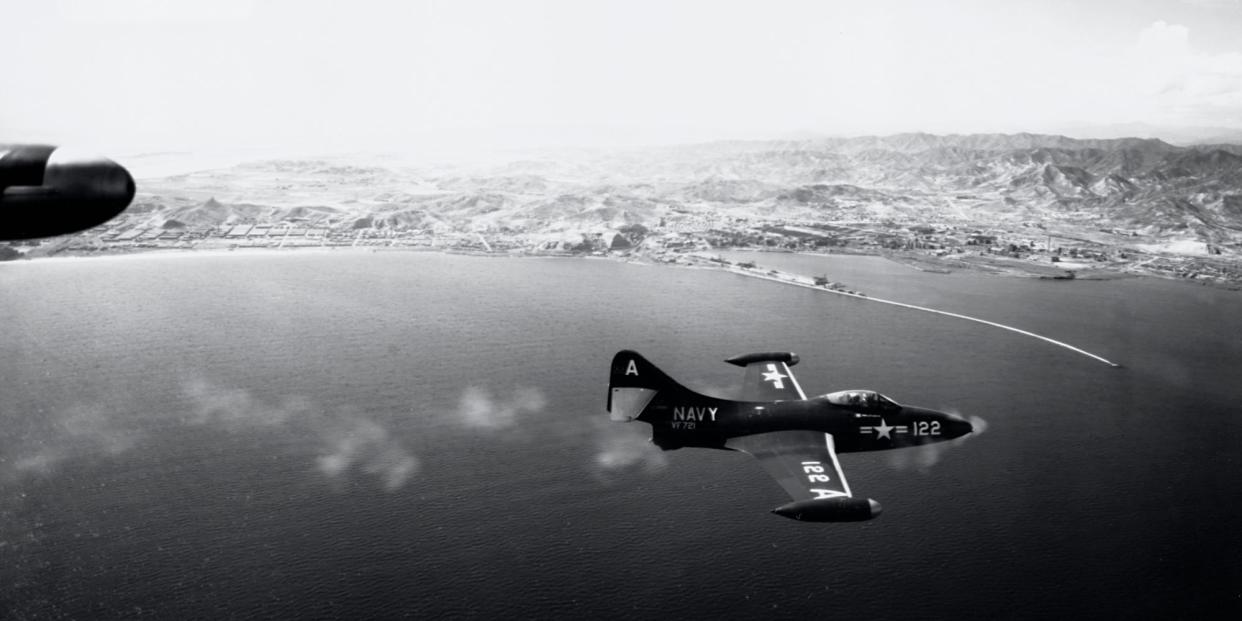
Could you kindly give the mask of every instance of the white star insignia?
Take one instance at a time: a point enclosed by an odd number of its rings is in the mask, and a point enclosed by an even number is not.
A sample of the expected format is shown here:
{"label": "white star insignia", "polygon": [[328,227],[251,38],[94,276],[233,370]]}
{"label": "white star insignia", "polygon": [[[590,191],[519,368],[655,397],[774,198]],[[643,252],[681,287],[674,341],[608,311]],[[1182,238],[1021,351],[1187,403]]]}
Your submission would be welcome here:
{"label": "white star insignia", "polygon": [[895,427],[887,425],[886,421],[882,417],[881,423],[883,424],[874,427],[877,433],[877,438],[883,437],[892,440],[890,432]]}
{"label": "white star insignia", "polygon": [[778,389],[783,389],[783,384],[782,379],[788,376],[780,373],[776,368],[774,364],[769,364],[768,367],[769,371],[764,373],[763,372],[764,381],[770,381],[774,383],[774,387]]}

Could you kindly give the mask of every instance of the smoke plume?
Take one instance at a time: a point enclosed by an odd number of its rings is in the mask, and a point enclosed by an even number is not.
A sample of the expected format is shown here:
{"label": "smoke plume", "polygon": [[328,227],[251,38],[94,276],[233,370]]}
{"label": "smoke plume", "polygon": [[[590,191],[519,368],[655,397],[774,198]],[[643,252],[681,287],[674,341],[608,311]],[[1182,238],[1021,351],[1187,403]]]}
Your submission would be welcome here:
{"label": "smoke plume", "polygon": [[547,407],[547,401],[542,391],[535,387],[520,387],[512,389],[507,398],[495,398],[489,389],[479,386],[469,386],[463,391],[456,413],[458,421],[466,427],[488,430],[499,430],[511,428],[518,424],[521,416],[541,412]]}
{"label": "smoke plume", "polygon": [[142,440],[144,434],[123,421],[124,410],[105,400],[89,403],[80,402],[63,409],[47,412],[47,428],[39,432],[30,432],[23,434],[22,442],[14,451],[11,460],[0,459],[0,473],[6,478],[27,474],[44,475],[51,474],[60,463],[77,455],[94,455],[117,456],[133,448]]}
{"label": "smoke plume", "polygon": [[622,425],[603,419],[595,419],[595,450],[592,465],[592,470],[598,479],[608,482],[611,475],[621,473],[635,471],[651,474],[661,471],[668,465],[668,460],[663,451],[650,442],[647,425]]}
{"label": "smoke plume", "polygon": [[344,480],[355,470],[375,478],[388,491],[399,489],[420,469],[420,461],[381,423],[350,408],[327,410],[304,397],[287,395],[276,399],[259,397],[244,389],[219,386],[197,377],[184,383],[183,392],[189,411],[186,421],[191,424],[219,427],[231,432],[265,428],[279,429],[302,436],[320,445],[320,454],[316,459],[316,469],[335,483]]}
{"label": "smoke plume", "polygon": [[417,473],[421,462],[411,453],[382,426],[370,419],[358,417],[326,422],[320,426],[318,432],[324,444],[324,453],[316,459],[318,470],[331,479],[340,480],[347,476],[349,471],[356,468],[379,479],[386,490],[393,491],[403,486],[411,476]]}
{"label": "smoke plume", "polygon": [[[288,434],[317,447],[316,470],[336,483],[356,472],[376,480],[385,489],[391,492],[403,486],[420,469],[420,461],[377,417],[365,415],[349,408],[330,410],[302,396],[264,397],[242,388],[219,385],[199,376],[181,382],[178,402],[156,416],[138,421],[131,413],[138,407],[123,396],[113,395],[93,403],[78,403],[42,414],[41,427],[23,432],[20,443],[7,457],[0,454],[0,480],[11,480],[27,475],[52,475],[61,463],[76,458],[117,456],[137,447],[150,436],[143,430],[154,427],[166,430],[201,427],[239,433],[263,430]],[[533,398],[523,392],[515,408],[529,407]]]}

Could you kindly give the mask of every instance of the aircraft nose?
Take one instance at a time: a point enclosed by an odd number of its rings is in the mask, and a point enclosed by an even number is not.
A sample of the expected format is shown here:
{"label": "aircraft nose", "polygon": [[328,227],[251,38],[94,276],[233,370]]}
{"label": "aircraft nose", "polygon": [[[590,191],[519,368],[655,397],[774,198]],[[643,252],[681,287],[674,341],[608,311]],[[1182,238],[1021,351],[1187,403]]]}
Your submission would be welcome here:
{"label": "aircraft nose", "polygon": [[969,421],[959,416],[952,414],[945,414],[945,422],[946,434],[951,438],[955,438],[963,436],[973,432],[974,428],[973,424]]}

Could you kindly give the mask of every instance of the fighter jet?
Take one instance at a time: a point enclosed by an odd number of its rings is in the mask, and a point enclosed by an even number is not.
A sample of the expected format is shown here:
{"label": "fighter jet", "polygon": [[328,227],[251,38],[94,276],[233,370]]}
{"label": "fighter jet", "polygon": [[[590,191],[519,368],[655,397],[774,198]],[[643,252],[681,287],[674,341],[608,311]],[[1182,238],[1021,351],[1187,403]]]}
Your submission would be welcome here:
{"label": "fighter jet", "polygon": [[695,447],[741,451],[753,455],[794,500],[771,511],[794,520],[821,522],[865,521],[880,515],[881,505],[870,498],[856,498],[844,476],[838,458],[839,453],[884,450],[922,445],[954,439],[973,432],[972,424],[956,415],[900,404],[872,390],[841,390],[808,399],[789,368],[800,360],[793,352],[755,353],[728,358],[726,362],[746,368],[741,402],[702,395],[684,387],[636,352],[627,350],[618,352],[612,360],[607,408],[613,421],[641,421],[652,425],[652,442],[664,450]]}
{"label": "fighter jet", "polygon": [[46,145],[20,144],[0,144],[0,240],[8,241],[40,238],[73,233],[104,223],[124,211],[133,199],[135,191],[134,180],[125,168],[106,158],[77,153],[72,150]]}

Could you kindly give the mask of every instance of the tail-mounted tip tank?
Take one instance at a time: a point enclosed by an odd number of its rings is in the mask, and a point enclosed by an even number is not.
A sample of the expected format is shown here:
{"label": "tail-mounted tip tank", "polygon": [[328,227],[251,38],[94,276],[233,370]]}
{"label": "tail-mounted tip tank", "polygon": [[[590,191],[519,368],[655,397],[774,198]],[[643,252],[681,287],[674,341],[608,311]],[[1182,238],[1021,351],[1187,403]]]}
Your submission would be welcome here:
{"label": "tail-mounted tip tank", "polygon": [[135,192],[134,180],[125,168],[106,158],[47,145],[0,145],[0,240],[34,239],[74,233],[102,224],[124,211],[133,199]]}

